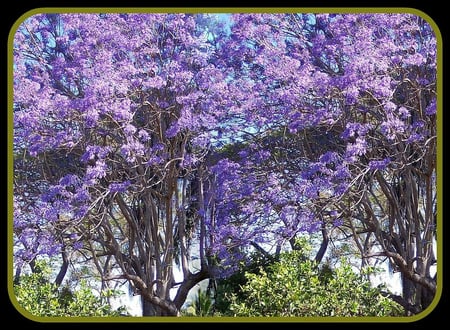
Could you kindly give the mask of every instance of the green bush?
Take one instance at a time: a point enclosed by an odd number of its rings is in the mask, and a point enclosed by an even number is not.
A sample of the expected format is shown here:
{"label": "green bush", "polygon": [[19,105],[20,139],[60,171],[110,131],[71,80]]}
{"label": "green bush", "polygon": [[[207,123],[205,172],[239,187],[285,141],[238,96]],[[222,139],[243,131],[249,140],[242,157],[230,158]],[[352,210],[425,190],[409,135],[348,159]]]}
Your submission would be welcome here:
{"label": "green bush", "polygon": [[18,282],[14,284],[14,293],[19,304],[26,310],[35,316],[48,317],[67,317],[82,316],[86,317],[99,316],[117,316],[127,314],[124,306],[114,310],[107,301],[107,298],[116,296],[119,292],[112,290],[103,291],[101,295],[95,295],[85,282],[81,281],[79,290],[72,290],[66,286],[59,287],[50,282],[51,269],[47,263],[41,261],[37,263],[38,271],[33,273],[21,276]]}
{"label": "green bush", "polygon": [[[382,287],[372,287],[370,282],[364,274],[354,272],[349,262],[342,258],[338,267],[334,269],[327,267],[318,267],[315,262],[305,258],[304,252],[308,247],[302,251],[295,251],[281,254],[280,259],[266,268],[260,268],[259,272],[255,273],[245,272],[246,283],[241,286],[241,292],[229,295],[231,315],[240,316],[272,316],[277,317],[290,316],[305,317],[309,316],[320,317],[332,316],[349,317],[372,316],[396,316],[401,315],[402,309],[399,305],[380,294]],[[366,274],[374,269],[365,269]]]}

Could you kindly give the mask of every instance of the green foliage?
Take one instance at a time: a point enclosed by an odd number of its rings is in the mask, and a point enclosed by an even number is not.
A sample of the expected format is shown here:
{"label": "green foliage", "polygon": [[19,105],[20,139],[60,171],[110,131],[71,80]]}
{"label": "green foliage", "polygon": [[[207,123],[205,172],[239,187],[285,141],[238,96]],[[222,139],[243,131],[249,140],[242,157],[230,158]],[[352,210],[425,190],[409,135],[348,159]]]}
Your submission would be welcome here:
{"label": "green foliage", "polygon": [[352,317],[371,316],[396,316],[401,315],[401,307],[389,299],[380,294],[381,287],[372,287],[370,282],[365,275],[374,269],[365,269],[365,273],[356,273],[348,261],[342,257],[339,265],[334,270],[327,266],[319,268],[315,262],[305,258],[305,252],[310,249],[306,245],[303,250],[281,253],[280,260],[265,268],[260,268],[259,273],[245,272],[246,282],[241,288],[241,294],[232,293],[229,297],[230,301],[230,314],[237,316],[273,316],[277,317],[292,316],[304,317],[309,316],[321,317],[330,316]]}
{"label": "green foliage", "polygon": [[217,279],[216,295],[214,302],[214,309],[217,314],[229,314],[231,301],[230,296],[232,294],[239,300],[245,300],[246,296],[244,292],[239,288],[248,282],[246,273],[259,274],[261,269],[264,269],[274,262],[274,259],[269,259],[256,252],[248,257],[252,261],[247,265],[241,265],[241,271],[236,272],[228,278]]}
{"label": "green foliage", "polygon": [[59,287],[49,281],[51,270],[48,264],[40,260],[37,264],[37,271],[33,273],[21,276],[18,283],[14,283],[14,291],[17,301],[22,307],[35,316],[48,317],[67,317],[82,316],[86,317],[99,316],[112,316],[127,315],[125,307],[120,307],[114,310],[107,302],[107,298],[114,297],[120,292],[113,290],[104,290],[100,296],[94,294],[84,281],[81,281],[79,290],[72,290],[65,286]]}

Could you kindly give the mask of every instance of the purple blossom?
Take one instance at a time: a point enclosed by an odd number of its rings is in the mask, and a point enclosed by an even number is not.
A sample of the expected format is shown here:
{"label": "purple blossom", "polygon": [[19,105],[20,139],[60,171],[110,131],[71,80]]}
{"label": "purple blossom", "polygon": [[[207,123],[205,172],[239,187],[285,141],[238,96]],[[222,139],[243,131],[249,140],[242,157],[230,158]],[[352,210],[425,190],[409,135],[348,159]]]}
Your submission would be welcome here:
{"label": "purple blossom", "polygon": [[147,80],[144,80],[142,85],[144,88],[153,89],[151,88],[157,89],[161,88],[165,86],[165,80],[163,80],[160,76],[156,76],[156,77],[145,79]]}
{"label": "purple blossom", "polygon": [[423,141],[426,138],[423,135],[419,133],[414,132],[410,134],[410,135],[406,140],[407,143],[411,143]]}
{"label": "purple blossom", "polygon": [[124,126],[123,130],[125,135],[128,136],[132,136],[136,131],[137,130],[136,127],[128,123]]}
{"label": "purple blossom", "polygon": [[187,154],[182,161],[181,165],[183,166],[181,167],[187,168],[195,166],[199,161],[199,159],[194,155]]}
{"label": "purple blossom", "polygon": [[415,53],[412,55],[406,56],[403,60],[406,64],[418,66],[422,65],[426,60],[420,53]]}
{"label": "purple blossom", "polygon": [[373,160],[369,161],[369,168],[372,170],[383,170],[389,165],[391,161],[390,157],[388,157],[381,160]]}
{"label": "purple blossom", "polygon": [[334,191],[335,196],[341,196],[345,193],[346,193],[349,187],[348,184],[344,184],[342,183],[335,186]]}
{"label": "purple blossom", "polygon": [[85,124],[87,128],[94,128],[97,124],[100,117],[99,112],[95,109],[88,109],[90,110],[86,111],[84,115],[85,119]]}
{"label": "purple blossom", "polygon": [[79,236],[77,233],[71,233],[69,236],[69,238],[74,240],[80,237]]}
{"label": "purple blossom", "polygon": [[97,160],[93,166],[88,166],[86,170],[86,175],[85,177],[86,181],[90,183],[90,184],[94,183],[96,179],[103,178],[105,177],[107,172],[108,168],[107,164],[102,160]]}
{"label": "purple blossom", "polygon": [[178,123],[173,123],[166,131],[166,135],[168,138],[172,138],[176,136],[179,132],[180,131],[180,127],[179,127]]}
{"label": "purple blossom", "polygon": [[361,138],[357,137],[359,138],[356,138],[354,143],[347,144],[346,152],[345,157],[350,160],[353,161],[359,156],[361,156],[365,154],[367,150],[367,142],[365,139]]}
{"label": "purple blossom", "polygon": [[144,155],[145,151],[145,146],[137,140],[129,139],[129,142],[122,145],[120,149],[121,156],[125,158],[128,163],[132,163],[136,161],[136,157],[139,156],[139,157]]}
{"label": "purple blossom", "polygon": [[349,140],[347,139],[360,136],[362,137],[366,135],[371,127],[371,125],[369,124],[365,124],[350,122],[351,123],[347,123],[346,127],[341,136],[344,140]]}
{"label": "purple blossom", "polygon": [[392,116],[388,116],[388,120],[383,122],[380,126],[382,134],[385,135],[388,140],[391,141],[395,140],[397,136],[405,132],[406,126],[405,128],[405,123],[401,120],[397,118]]}
{"label": "purple blossom", "polygon": [[113,183],[109,184],[109,191],[113,193],[116,192],[121,192],[119,193],[126,191],[131,184],[131,181],[127,180],[127,181],[119,183]]}
{"label": "purple blossom", "polygon": [[73,202],[77,205],[79,205],[88,202],[90,199],[90,195],[85,185],[77,190],[73,197]]}
{"label": "purple blossom", "polygon": [[[62,244],[56,244],[41,244],[41,248],[39,250],[37,254],[39,255],[43,255],[54,256],[61,252]],[[41,241],[43,241],[42,238]]]}
{"label": "purple blossom", "polygon": [[77,241],[72,244],[74,245],[72,245],[74,250],[79,250],[83,248],[83,242],[81,241]]}
{"label": "purple blossom", "polygon": [[399,115],[400,119],[405,120],[409,118],[410,118],[411,115],[409,110],[408,109],[404,107],[400,107],[398,110]]}
{"label": "purple blossom", "polygon": [[337,218],[333,220],[333,225],[334,227],[338,227],[342,226],[344,222],[342,218]]}
{"label": "purple blossom", "polygon": [[295,120],[291,122],[290,122],[288,126],[289,132],[293,134],[297,133],[302,127],[303,126],[303,122],[299,120]]}
{"label": "purple blossom", "polygon": [[77,207],[75,210],[74,215],[73,213],[74,220],[83,219],[89,213],[90,209],[89,205],[85,204],[81,204],[83,205]]}
{"label": "purple blossom", "polygon": [[436,114],[436,101],[435,99],[426,107],[425,112],[428,116],[430,116]]}
{"label": "purple blossom", "polygon": [[393,113],[396,109],[397,108],[396,104],[391,101],[388,101],[384,106],[384,110],[385,110],[387,114],[389,114]]}
{"label": "purple blossom", "polygon": [[255,155],[255,159],[256,163],[260,163],[266,160],[270,157],[271,154],[269,150],[259,150]]}
{"label": "purple blossom", "polygon": [[95,160],[96,158],[100,159],[104,159],[110,153],[111,149],[110,147],[106,146],[106,147],[95,145],[88,145],[85,152],[82,156],[80,160],[84,163],[86,163],[91,160]]}
{"label": "purple blossom", "polygon": [[147,142],[150,141],[150,136],[147,131],[141,129],[140,131],[139,129],[138,135],[139,139],[143,142]]}
{"label": "purple blossom", "polygon": [[326,164],[330,163],[335,162],[338,160],[338,156],[336,152],[328,151],[327,152],[320,156],[319,161],[325,164]]}
{"label": "purple blossom", "polygon": [[334,210],[331,210],[333,211],[329,211],[331,212],[329,213],[331,217],[336,218],[338,215],[338,211]]}

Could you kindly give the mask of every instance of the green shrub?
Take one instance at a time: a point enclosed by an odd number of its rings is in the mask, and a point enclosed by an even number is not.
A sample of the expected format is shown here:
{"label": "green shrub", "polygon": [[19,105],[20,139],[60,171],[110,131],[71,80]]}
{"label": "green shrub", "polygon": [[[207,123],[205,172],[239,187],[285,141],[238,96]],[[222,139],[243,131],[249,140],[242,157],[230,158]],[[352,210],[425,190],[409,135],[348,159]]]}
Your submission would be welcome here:
{"label": "green shrub", "polygon": [[245,272],[246,281],[239,294],[233,293],[229,296],[231,315],[240,316],[272,316],[277,317],[290,316],[305,317],[309,316],[320,317],[332,316],[349,317],[374,316],[396,316],[401,315],[402,309],[399,305],[381,294],[382,287],[372,287],[370,281],[363,275],[375,271],[368,268],[364,270],[365,274],[356,273],[346,259],[341,259],[338,267],[334,269],[327,267],[318,267],[316,263],[304,257],[304,252],[298,251],[292,251],[281,255],[279,260],[266,268],[260,268],[258,273]]}
{"label": "green shrub", "polygon": [[85,282],[81,280],[80,288],[76,290],[72,290],[66,286],[59,287],[49,281],[51,271],[50,266],[46,263],[41,261],[37,263],[38,271],[27,275],[22,275],[17,283],[14,283],[14,290],[15,296],[19,304],[26,310],[35,316],[48,317],[63,317],[84,316],[88,317],[97,316],[117,316],[126,314],[126,310],[123,306],[117,309],[112,309],[106,298],[116,296],[119,292],[112,290],[103,291],[101,295],[95,295]]}

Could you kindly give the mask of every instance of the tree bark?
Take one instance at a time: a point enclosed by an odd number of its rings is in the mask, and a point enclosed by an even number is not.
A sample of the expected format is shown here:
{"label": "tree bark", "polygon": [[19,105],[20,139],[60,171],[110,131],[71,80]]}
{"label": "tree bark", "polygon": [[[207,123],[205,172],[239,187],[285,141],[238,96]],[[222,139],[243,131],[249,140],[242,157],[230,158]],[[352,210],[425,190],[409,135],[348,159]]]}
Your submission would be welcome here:
{"label": "tree bark", "polygon": [[318,265],[322,260],[324,256],[328,246],[329,240],[329,238],[327,230],[325,226],[325,223],[322,223],[322,229],[321,227],[322,237],[322,242],[320,247],[315,257],[315,260]]}
{"label": "tree bark", "polygon": [[58,286],[60,286],[67,272],[69,264],[69,260],[66,252],[63,249],[62,254],[62,258],[63,262],[61,266],[60,270],[55,280],[55,284]]}

